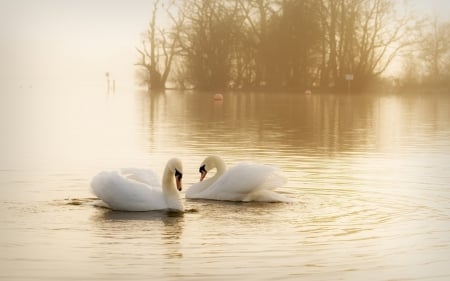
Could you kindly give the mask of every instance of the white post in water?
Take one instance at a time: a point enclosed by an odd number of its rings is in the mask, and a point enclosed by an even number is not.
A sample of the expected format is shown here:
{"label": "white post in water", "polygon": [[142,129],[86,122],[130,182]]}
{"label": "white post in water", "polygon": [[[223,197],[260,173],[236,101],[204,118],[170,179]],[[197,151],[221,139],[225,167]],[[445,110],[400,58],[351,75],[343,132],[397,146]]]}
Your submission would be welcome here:
{"label": "white post in water", "polygon": [[345,75],[345,79],[347,82],[347,93],[350,94],[351,90],[351,82],[354,78],[353,74],[347,74]]}
{"label": "white post in water", "polygon": [[107,93],[109,93],[110,89],[110,79],[109,79],[110,77],[109,72],[106,72],[105,74],[107,81]]}

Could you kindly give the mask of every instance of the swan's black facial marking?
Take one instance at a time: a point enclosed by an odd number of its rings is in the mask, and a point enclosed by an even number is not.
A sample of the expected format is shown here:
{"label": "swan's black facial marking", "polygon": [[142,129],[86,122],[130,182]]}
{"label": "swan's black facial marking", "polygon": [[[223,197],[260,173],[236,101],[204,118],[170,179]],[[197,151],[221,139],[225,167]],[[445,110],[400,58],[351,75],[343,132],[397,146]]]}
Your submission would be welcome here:
{"label": "swan's black facial marking", "polygon": [[182,173],[180,172],[176,169],[175,168],[175,172],[176,184],[177,188],[180,192],[182,189]]}
{"label": "swan's black facial marking", "polygon": [[201,173],[200,180],[200,181],[204,181],[203,180],[205,177],[207,173],[207,170],[205,168],[205,164],[203,165],[199,168],[200,175]]}
{"label": "swan's black facial marking", "polygon": [[175,177],[180,180],[182,179],[182,173],[180,173],[176,168],[175,171]]}

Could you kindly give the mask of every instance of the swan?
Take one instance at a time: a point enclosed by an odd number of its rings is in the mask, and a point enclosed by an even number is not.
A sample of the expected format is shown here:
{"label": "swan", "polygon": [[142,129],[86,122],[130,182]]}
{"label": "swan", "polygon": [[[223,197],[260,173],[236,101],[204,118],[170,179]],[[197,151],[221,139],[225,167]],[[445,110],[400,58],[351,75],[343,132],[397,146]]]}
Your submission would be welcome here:
{"label": "swan", "polygon": [[[276,187],[284,185],[288,180],[281,174],[279,170],[271,166],[248,162],[242,162],[227,170],[224,161],[218,156],[213,155],[206,157],[199,168],[200,175],[200,182],[194,184],[186,191],[186,198],[195,199],[208,199],[230,201],[245,201],[280,202],[290,202],[290,200],[282,195],[274,191]],[[217,170],[215,175],[209,179],[205,179],[207,173],[214,168]]]}
{"label": "swan", "polygon": [[162,179],[162,184],[159,183],[158,177],[153,171],[144,169],[122,169],[118,171],[105,171],[101,172],[94,177],[91,182],[91,189],[94,194],[105,203],[107,207],[114,210],[127,211],[140,211],[161,210],[184,211],[184,206],[181,200],[179,193],[182,189],[182,164],[179,159],[173,158],[167,162]]}

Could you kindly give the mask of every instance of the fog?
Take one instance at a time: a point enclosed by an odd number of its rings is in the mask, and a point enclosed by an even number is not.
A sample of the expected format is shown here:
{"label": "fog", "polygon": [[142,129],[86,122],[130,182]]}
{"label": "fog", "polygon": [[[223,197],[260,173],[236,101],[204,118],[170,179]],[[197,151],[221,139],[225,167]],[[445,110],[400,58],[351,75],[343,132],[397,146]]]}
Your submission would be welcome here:
{"label": "fog", "polygon": [[[133,77],[136,67],[132,66],[136,61],[136,47],[141,45],[141,35],[147,28],[151,13],[153,3],[149,0],[119,1],[73,1],[43,0],[39,1],[9,0],[0,2],[0,59],[2,63],[0,70],[0,78],[4,83],[9,82],[16,84],[34,84],[46,81],[52,83],[63,82],[79,83],[104,82],[106,72],[111,72],[111,78],[117,80],[118,85],[133,83]],[[436,14],[442,18],[448,18],[450,2],[443,0],[416,0],[409,3],[420,14]]]}
{"label": "fog", "polygon": [[133,63],[135,59],[135,46],[139,44],[141,33],[145,30],[148,23],[148,15],[151,8],[151,1],[134,1],[130,2],[118,1],[59,1],[55,0],[33,1],[20,1],[5,1],[0,4],[0,31],[2,40],[0,57],[2,62],[1,71],[1,76],[19,83],[28,83],[66,81],[81,83],[100,80],[104,81],[105,72],[110,72],[112,77],[120,77],[122,81],[131,79],[133,71]]}

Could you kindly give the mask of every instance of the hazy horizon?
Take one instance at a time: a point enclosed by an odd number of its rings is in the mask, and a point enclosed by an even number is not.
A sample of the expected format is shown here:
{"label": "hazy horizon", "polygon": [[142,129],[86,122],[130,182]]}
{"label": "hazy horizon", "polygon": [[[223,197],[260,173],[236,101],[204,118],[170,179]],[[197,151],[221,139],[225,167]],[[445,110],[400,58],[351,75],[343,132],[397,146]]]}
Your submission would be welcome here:
{"label": "hazy horizon", "polygon": [[[151,15],[152,1],[136,0],[131,2],[113,1],[78,2],[49,0],[34,2],[20,0],[18,1],[5,1],[0,4],[0,32],[2,40],[0,55],[2,66],[0,70],[0,79],[11,82],[21,84],[44,82],[68,81],[78,83],[104,82],[106,72],[111,72],[111,79],[116,79],[118,84],[133,83],[133,76],[136,69],[133,65],[137,56],[135,48],[140,46],[142,33],[146,31]],[[418,13],[429,14],[437,13],[440,17],[448,20],[450,8],[450,2],[439,0],[430,1],[422,0],[413,0],[410,4]]]}

